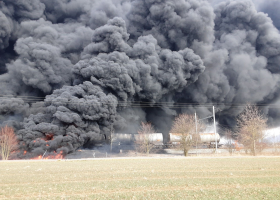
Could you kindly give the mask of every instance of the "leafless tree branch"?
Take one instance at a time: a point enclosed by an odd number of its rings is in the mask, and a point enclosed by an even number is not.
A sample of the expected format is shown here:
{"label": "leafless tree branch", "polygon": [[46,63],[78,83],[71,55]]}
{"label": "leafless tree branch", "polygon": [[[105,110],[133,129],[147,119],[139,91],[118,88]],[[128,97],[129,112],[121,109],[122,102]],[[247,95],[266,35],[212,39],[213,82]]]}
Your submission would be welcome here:
{"label": "leafless tree branch", "polygon": [[0,148],[2,160],[8,160],[9,157],[12,151],[16,150],[18,142],[17,143],[17,138],[14,132],[13,128],[6,126],[3,128],[1,128],[0,135]]}
{"label": "leafless tree branch", "polygon": [[136,139],[136,147],[138,151],[144,153],[149,154],[150,152],[154,147],[154,145],[150,137],[152,137],[151,134],[151,133],[155,133],[155,130],[151,123],[146,123],[142,122],[141,125],[140,130],[138,132],[138,137]]}
{"label": "leafless tree branch", "polygon": [[265,131],[267,127],[267,119],[259,110],[255,105],[248,104],[243,112],[239,115],[237,121],[239,133],[238,131],[238,138],[240,142],[244,145],[244,148],[249,149],[254,156],[255,156],[257,152],[255,151],[259,148],[263,148],[261,144],[265,136]]}

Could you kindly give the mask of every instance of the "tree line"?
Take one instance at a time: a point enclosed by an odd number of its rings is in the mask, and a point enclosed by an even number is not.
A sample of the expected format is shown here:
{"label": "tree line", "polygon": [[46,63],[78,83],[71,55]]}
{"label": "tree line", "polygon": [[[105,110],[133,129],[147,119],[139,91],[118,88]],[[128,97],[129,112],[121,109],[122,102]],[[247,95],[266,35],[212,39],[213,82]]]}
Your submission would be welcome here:
{"label": "tree line", "polygon": [[[263,148],[263,142],[265,135],[265,131],[267,128],[267,117],[260,111],[256,105],[247,104],[243,112],[237,117],[237,124],[236,131],[227,130],[225,135],[229,140],[227,145],[231,154],[232,150],[233,151],[235,144],[231,142],[232,135],[235,135],[238,142],[243,145],[244,150],[251,153],[253,156],[257,155],[257,150]],[[184,156],[187,156],[189,151],[193,146],[197,146],[200,141],[199,133],[205,129],[205,125],[200,121],[196,121],[195,116],[186,114],[180,114],[174,121],[171,130],[172,133],[180,134],[180,139],[178,148],[184,151]],[[18,141],[16,136],[12,127],[6,126],[0,130],[0,153],[2,160],[8,160],[12,152],[17,150]],[[151,123],[146,123],[142,122],[141,126],[139,132],[138,130],[140,140],[136,140],[136,147],[139,152],[143,152],[149,154],[152,149],[154,148],[154,144],[149,140],[149,134],[156,132],[154,128]]]}
{"label": "tree line", "polygon": [[[246,153],[250,153],[255,156],[257,155],[257,150],[261,151],[264,147],[264,143],[265,131],[267,128],[267,117],[260,111],[256,105],[247,104],[245,108],[242,113],[238,115],[237,120],[237,126],[234,131],[232,130],[225,130],[225,136],[228,140],[228,143],[226,145],[230,153],[232,154],[234,150],[239,150],[241,144]],[[205,125],[200,121],[196,121],[195,116],[196,115],[182,114],[175,118],[171,130],[172,133],[180,134],[180,139],[179,144],[176,146],[183,151],[185,157],[188,155],[189,150],[195,146],[197,148],[200,138],[199,133],[205,129]],[[149,154],[154,145],[148,139],[147,135],[151,133],[155,133],[153,126],[149,123],[142,123],[139,133],[144,140],[136,141],[140,151]],[[235,138],[234,143],[232,138]]]}

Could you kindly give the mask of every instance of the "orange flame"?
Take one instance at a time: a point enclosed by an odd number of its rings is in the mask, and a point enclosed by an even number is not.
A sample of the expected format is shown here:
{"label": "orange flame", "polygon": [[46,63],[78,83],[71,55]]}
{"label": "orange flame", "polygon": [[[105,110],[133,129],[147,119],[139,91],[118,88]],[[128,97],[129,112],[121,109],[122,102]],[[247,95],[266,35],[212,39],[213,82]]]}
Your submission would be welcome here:
{"label": "orange flame", "polygon": [[237,143],[237,142],[236,140],[234,144],[236,150],[239,151],[243,148]]}
{"label": "orange flame", "polygon": [[[42,160],[55,159],[63,159],[63,151],[60,151],[60,153],[55,155],[52,155],[44,156],[44,158],[41,156],[43,155],[41,155],[37,157],[31,158],[31,160],[39,160],[44,159]],[[55,154],[55,151],[54,152]]]}
{"label": "orange flame", "polygon": [[32,160],[37,160],[42,159],[42,158],[41,154],[40,156],[33,158],[30,159]]}

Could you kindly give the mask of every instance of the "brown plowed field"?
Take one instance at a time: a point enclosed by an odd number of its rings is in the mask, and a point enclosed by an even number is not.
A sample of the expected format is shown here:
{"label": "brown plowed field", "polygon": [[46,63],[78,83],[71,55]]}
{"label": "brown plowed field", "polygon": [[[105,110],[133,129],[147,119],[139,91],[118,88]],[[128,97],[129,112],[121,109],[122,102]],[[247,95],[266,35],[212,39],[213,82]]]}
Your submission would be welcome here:
{"label": "brown plowed field", "polygon": [[170,158],[106,159],[77,160],[35,161],[20,161],[0,162],[0,199],[247,199],[280,199],[280,157],[248,157],[200,158],[181,158]]}

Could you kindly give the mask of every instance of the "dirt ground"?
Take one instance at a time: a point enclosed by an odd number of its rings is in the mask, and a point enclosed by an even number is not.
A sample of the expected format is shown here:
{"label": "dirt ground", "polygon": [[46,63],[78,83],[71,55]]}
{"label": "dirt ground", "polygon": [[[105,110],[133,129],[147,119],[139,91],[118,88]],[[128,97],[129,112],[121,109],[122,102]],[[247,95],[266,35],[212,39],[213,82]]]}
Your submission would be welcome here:
{"label": "dirt ground", "polygon": [[[155,149],[148,155],[144,153],[140,153],[135,151],[136,150],[124,150],[116,152],[112,152],[108,149],[94,149],[96,150],[83,149],[67,155],[64,159],[72,159],[95,158],[104,158],[127,157],[180,157],[184,157],[183,155],[183,151],[176,149]],[[245,151],[237,151],[230,155],[227,149],[218,149],[216,153],[214,149],[191,149],[189,152],[188,157],[228,157],[226,156],[234,157],[251,156],[250,154],[246,154]],[[276,152],[272,149],[267,149],[260,154],[257,155],[259,156],[280,156],[280,150]]]}
{"label": "dirt ground", "polygon": [[208,156],[186,157],[180,156],[159,156],[155,154],[148,157],[139,157],[92,158],[82,159],[42,160],[0,161],[0,199],[247,199],[280,199],[280,157],[258,156],[259,157],[245,156],[218,156],[220,157]]}

